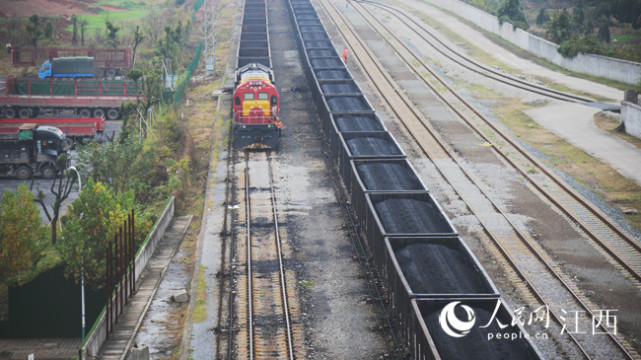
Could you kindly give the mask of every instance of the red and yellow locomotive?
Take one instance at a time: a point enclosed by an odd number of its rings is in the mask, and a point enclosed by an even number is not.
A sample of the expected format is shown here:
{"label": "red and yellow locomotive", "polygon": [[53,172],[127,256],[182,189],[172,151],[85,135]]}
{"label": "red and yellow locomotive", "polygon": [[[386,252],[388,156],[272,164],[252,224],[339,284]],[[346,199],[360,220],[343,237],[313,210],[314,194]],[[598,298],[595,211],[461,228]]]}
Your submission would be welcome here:
{"label": "red and yellow locomotive", "polygon": [[249,63],[236,71],[236,86],[233,96],[234,130],[234,142],[236,147],[248,149],[269,149],[277,147],[280,142],[282,123],[279,117],[280,101],[279,96],[273,83],[273,73],[271,69],[259,63]]}

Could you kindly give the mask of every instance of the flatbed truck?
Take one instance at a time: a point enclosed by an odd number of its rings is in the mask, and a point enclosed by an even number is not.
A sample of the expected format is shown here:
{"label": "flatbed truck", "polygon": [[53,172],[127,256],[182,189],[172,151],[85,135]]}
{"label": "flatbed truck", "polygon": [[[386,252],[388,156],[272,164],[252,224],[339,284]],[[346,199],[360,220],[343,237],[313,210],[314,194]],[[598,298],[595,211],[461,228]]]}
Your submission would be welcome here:
{"label": "flatbed truck", "polygon": [[132,80],[86,79],[68,79],[62,78],[42,79],[7,77],[5,89],[0,90],[0,117],[7,118],[32,118],[40,115],[49,116],[69,115],[81,117],[104,117],[108,120],[114,120],[120,118],[120,109],[122,104],[129,102],[135,102],[142,95],[141,91]]}

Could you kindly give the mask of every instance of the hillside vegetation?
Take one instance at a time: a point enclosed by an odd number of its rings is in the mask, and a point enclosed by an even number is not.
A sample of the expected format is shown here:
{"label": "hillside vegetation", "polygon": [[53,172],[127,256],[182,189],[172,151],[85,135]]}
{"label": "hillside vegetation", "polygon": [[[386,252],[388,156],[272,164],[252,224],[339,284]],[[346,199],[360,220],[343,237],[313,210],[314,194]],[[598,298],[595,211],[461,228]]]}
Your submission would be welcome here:
{"label": "hillside vegetation", "polygon": [[543,0],[464,0],[467,2],[497,16],[500,22],[510,22],[516,27],[520,28],[559,44],[559,53],[567,57],[573,57],[580,53],[590,53],[613,57],[637,62],[641,62],[641,0],[561,0],[557,1]]}

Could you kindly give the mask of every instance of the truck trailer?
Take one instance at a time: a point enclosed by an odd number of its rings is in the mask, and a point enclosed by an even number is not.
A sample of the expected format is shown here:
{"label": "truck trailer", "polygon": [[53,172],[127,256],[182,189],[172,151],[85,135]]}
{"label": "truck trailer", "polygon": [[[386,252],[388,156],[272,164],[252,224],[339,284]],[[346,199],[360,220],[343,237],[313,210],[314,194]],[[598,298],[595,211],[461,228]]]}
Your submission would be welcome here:
{"label": "truck trailer", "polygon": [[95,77],[94,57],[63,57],[61,58],[55,58],[51,61],[47,60],[39,67],[38,75],[40,79],[53,78],[91,78]]}
{"label": "truck trailer", "polygon": [[14,48],[11,48],[11,58],[13,67],[32,66],[36,66],[46,61],[52,62],[54,58],[67,57],[94,57],[95,77],[112,77],[130,69],[132,65],[132,52],[130,48],[107,49],[85,48]]}
{"label": "truck trailer", "polygon": [[80,142],[86,139],[91,139],[98,135],[103,135],[105,126],[105,118],[50,118],[38,118],[14,119],[0,118],[0,134],[8,134],[17,133],[20,126],[24,123],[32,123],[40,125],[46,125],[55,127],[61,130],[66,135],[66,149],[72,148],[75,142]]}
{"label": "truck trailer", "polygon": [[104,117],[109,120],[114,120],[120,118],[120,108],[123,103],[130,102],[136,102],[142,92],[132,80],[82,79],[67,79],[63,78],[45,79],[20,78],[8,77],[4,91],[0,89],[0,117],[7,118],[31,118],[39,115],[52,116]]}
{"label": "truck trailer", "polygon": [[65,134],[60,130],[54,127],[29,123],[25,123],[20,126],[17,132],[0,134],[0,171],[4,174],[13,175],[22,180],[29,179],[32,174],[39,172],[42,177],[47,179],[51,179],[61,170],[57,165],[57,161],[58,156],[66,152],[65,147]]}

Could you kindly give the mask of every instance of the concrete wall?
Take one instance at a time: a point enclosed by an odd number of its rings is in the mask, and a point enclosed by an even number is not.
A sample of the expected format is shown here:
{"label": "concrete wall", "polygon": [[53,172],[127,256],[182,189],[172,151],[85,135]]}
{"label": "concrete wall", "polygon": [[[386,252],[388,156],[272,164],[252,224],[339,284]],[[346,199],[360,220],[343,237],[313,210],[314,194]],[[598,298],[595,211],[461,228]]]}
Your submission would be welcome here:
{"label": "concrete wall", "polygon": [[641,138],[641,106],[627,101],[623,101],[621,108],[621,118],[624,125],[626,133],[627,133],[636,137]]}
{"label": "concrete wall", "polygon": [[555,64],[572,71],[615,80],[630,84],[638,84],[641,77],[641,64],[592,54],[580,54],[572,59],[563,58],[557,51],[557,45],[520,29],[514,31],[512,25],[506,22],[500,27],[497,18],[474,7],[457,0],[424,0],[427,2],[449,11],[473,23],[487,31],[495,34],[515,45]]}
{"label": "concrete wall", "polygon": [[[135,281],[137,283],[149,260],[153,254],[159,241],[161,240],[167,227],[173,218],[175,203],[175,198],[171,197],[159,219],[157,220],[137,254],[135,262]],[[84,344],[81,349],[81,360],[90,359],[96,357],[107,338],[107,331],[105,311],[103,311],[97,322],[88,335]],[[112,308],[114,319],[116,309]]]}

